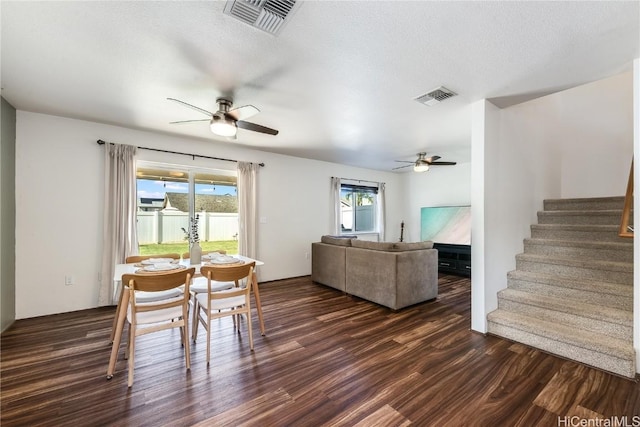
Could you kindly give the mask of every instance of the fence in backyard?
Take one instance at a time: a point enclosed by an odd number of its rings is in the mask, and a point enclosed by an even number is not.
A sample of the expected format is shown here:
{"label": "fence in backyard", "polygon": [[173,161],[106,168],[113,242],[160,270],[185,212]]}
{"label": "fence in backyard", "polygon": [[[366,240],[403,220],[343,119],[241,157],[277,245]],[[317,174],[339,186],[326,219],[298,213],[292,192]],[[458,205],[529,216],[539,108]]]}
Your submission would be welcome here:
{"label": "fence in backyard", "polygon": [[[189,214],[184,212],[156,211],[147,212],[139,211],[137,215],[137,224],[139,244],[172,243],[185,241],[185,234],[182,229],[189,230]],[[198,234],[200,241],[209,241],[232,240],[237,239],[238,233],[238,213],[221,213],[199,212]]]}

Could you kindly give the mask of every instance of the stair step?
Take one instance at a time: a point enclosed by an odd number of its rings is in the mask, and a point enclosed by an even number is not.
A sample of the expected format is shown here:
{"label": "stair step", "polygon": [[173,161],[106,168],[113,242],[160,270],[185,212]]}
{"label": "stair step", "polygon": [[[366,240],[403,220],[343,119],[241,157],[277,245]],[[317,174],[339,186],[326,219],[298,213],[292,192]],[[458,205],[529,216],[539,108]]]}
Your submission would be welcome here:
{"label": "stair step", "polygon": [[559,276],[562,277],[599,280],[615,283],[633,284],[633,263],[621,262],[576,259],[552,257],[543,255],[529,254],[516,254],[516,269],[521,270]]}
{"label": "stair step", "polygon": [[488,314],[488,333],[529,345],[547,352],[630,378],[635,378],[635,352],[631,343],[601,334],[530,317],[525,315],[498,309]]}
{"label": "stair step", "polygon": [[524,249],[525,253],[560,257],[567,258],[596,259],[608,261],[633,262],[633,243],[630,238],[628,242],[577,241],[572,240],[538,239],[528,238],[524,240]]}
{"label": "stair step", "polygon": [[508,273],[508,287],[512,289],[521,290],[534,293],[584,302],[592,302],[597,301],[599,305],[626,310],[633,310],[633,285],[610,283],[586,279],[566,278],[538,273],[515,270]]}
{"label": "stair step", "polygon": [[560,324],[607,335],[616,338],[632,342],[633,312],[629,310],[622,310],[614,308],[601,306],[597,301],[588,302],[568,301],[566,299],[507,288],[498,293],[498,307],[505,310]]}
{"label": "stair step", "polygon": [[558,224],[531,224],[531,237],[541,239],[578,240],[599,241],[620,242],[629,240],[618,236],[619,225],[580,225]]}
{"label": "stair step", "polygon": [[622,211],[618,210],[594,210],[590,211],[578,210],[565,210],[539,211],[537,214],[539,224],[576,224],[613,225],[619,226],[621,221]]}
{"label": "stair step", "polygon": [[624,196],[615,196],[613,197],[585,198],[559,199],[548,199],[543,201],[544,209],[545,211],[556,210],[612,210],[616,209],[621,211],[624,206]]}

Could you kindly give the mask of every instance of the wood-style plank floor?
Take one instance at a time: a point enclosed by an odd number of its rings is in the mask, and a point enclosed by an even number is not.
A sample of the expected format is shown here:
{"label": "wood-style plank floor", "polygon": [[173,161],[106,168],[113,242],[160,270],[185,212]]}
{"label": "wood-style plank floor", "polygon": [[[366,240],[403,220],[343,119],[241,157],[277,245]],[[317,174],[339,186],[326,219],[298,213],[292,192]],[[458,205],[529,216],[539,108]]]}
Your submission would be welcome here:
{"label": "wood-style plank floor", "polygon": [[[1,336],[1,426],[368,426],[570,426],[569,422],[593,419],[624,420],[630,425],[640,425],[640,384],[501,339],[470,332],[470,282],[468,278],[440,275],[439,299],[396,312],[313,283],[308,276],[262,284],[261,288],[267,336],[255,335],[255,352],[250,352],[245,327],[240,335],[234,333],[231,319],[221,319],[212,331],[212,364],[206,367],[206,339],[202,328],[197,342],[192,345],[192,368],[186,372],[178,329],[140,337],[136,346],[135,382],[131,389],[127,389],[127,368],[122,345],[114,379],[105,380],[110,350],[109,336],[114,307],[19,320]],[[254,331],[258,331],[258,321],[254,313]]]}

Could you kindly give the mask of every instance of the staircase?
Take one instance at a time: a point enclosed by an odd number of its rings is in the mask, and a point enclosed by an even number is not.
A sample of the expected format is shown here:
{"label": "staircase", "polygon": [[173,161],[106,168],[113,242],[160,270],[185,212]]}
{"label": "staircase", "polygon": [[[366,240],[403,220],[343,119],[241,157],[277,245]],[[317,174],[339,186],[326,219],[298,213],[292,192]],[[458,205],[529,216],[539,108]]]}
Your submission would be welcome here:
{"label": "staircase", "polygon": [[605,198],[544,200],[544,211],[538,212],[538,224],[531,225],[531,238],[524,239],[524,253],[516,255],[516,270],[508,272],[508,287],[498,293],[498,309],[488,314],[488,333],[532,346],[551,353],[630,378],[636,378],[635,355],[633,344],[633,239],[621,238],[617,235],[625,197],[607,197]]}

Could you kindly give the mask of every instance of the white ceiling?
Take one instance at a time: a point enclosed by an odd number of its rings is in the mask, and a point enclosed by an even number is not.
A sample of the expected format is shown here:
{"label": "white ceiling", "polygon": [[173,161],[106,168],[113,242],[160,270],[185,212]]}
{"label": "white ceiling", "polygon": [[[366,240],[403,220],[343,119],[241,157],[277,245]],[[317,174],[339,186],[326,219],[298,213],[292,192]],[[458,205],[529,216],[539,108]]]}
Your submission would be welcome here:
{"label": "white ceiling", "polygon": [[[225,140],[210,133],[207,122],[170,126],[170,121],[206,118],[165,98],[173,97],[215,112],[217,96],[232,93],[235,106],[254,104],[262,112],[248,120],[281,131],[276,137],[239,129],[237,140],[226,142],[267,151],[388,171],[399,164],[393,160],[412,160],[419,150],[442,156],[442,161],[469,161],[470,144],[470,103],[487,97],[501,107],[631,70],[633,58],[639,58],[640,12],[639,1],[549,2],[308,1],[300,2],[277,37],[258,30],[222,13],[226,2],[110,2],[1,2],[1,72],[2,96],[17,109],[200,138]],[[441,85],[460,94],[432,108],[415,102],[415,98]]]}

